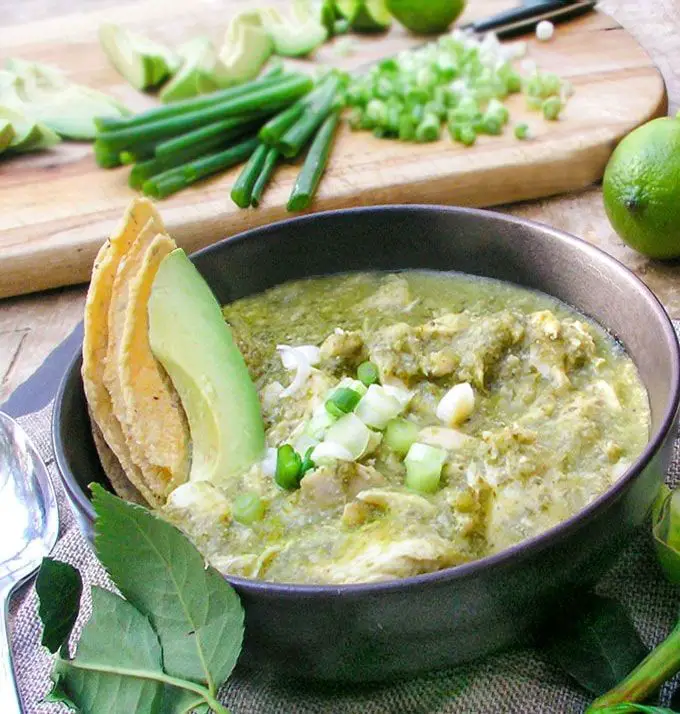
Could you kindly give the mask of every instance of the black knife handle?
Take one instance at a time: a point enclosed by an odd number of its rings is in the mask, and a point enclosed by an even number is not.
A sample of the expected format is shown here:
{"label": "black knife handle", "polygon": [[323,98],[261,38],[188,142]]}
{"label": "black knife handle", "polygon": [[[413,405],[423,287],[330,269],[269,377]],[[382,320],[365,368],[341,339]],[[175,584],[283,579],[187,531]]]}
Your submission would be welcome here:
{"label": "black knife handle", "polygon": [[517,36],[535,30],[536,25],[544,19],[556,23],[566,21],[587,13],[593,10],[596,4],[596,0],[545,0],[547,1],[530,5],[526,5],[499,13],[489,18],[466,25],[463,29],[472,29],[475,33],[495,32],[499,38],[507,38]]}

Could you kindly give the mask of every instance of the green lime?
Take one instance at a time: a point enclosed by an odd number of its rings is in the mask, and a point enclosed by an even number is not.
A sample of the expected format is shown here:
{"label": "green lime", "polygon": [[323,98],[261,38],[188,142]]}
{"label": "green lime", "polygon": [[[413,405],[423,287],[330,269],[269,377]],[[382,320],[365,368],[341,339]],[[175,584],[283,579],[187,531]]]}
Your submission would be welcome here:
{"label": "green lime", "polygon": [[444,32],[461,13],[466,5],[465,0],[387,0],[387,8],[394,17],[409,30],[419,34],[430,34]]}
{"label": "green lime", "polygon": [[336,6],[338,10],[349,23],[352,29],[361,32],[369,32],[384,31],[391,25],[392,19],[390,14],[387,9],[385,0],[336,0]]}
{"label": "green lime", "polygon": [[605,210],[614,229],[627,244],[649,257],[664,259],[680,257],[680,118],[660,118],[651,121],[636,129],[623,139],[613,153],[606,168],[603,180],[603,194]]}

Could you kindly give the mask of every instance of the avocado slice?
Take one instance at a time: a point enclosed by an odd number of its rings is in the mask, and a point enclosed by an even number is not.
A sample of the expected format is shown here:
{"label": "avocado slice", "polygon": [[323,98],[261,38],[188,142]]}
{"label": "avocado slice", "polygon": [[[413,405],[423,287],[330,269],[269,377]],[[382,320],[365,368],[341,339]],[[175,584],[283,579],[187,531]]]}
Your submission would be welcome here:
{"label": "avocado slice", "polygon": [[94,118],[100,116],[122,116],[130,112],[115,99],[102,92],[70,82],[60,70],[40,63],[9,57],[5,64],[7,70],[0,70],[0,104],[23,114],[26,118],[42,124],[58,134],[67,138],[81,140],[95,139]]}
{"label": "avocado slice", "polygon": [[216,52],[212,42],[208,37],[197,37],[187,42],[177,50],[183,62],[179,70],[162,88],[159,95],[162,102],[170,102],[193,97],[203,92],[202,86],[207,86],[201,82],[202,77],[212,71],[216,61]]}
{"label": "avocado slice", "polygon": [[76,140],[95,140],[97,130],[94,121],[96,117],[119,117],[128,114],[128,110],[122,110],[121,106],[112,99],[102,93],[74,84],[59,91],[42,95],[27,106],[27,110],[37,119],[61,136]]}
{"label": "avocado slice", "polygon": [[300,6],[296,6],[294,18],[282,16],[275,7],[270,7],[260,10],[260,15],[264,29],[271,36],[276,54],[293,57],[308,55],[325,41],[328,36],[328,31],[325,26],[311,15],[303,17]]}
{"label": "avocado slice", "polygon": [[0,153],[4,152],[9,146],[15,135],[12,123],[8,120],[4,119],[0,119]]}
{"label": "avocado slice", "polygon": [[155,87],[178,70],[181,62],[178,56],[167,47],[140,34],[126,30],[114,24],[106,23],[99,27],[100,42],[105,53],[118,72],[131,84],[139,90]]}
{"label": "avocado slice", "polygon": [[148,305],[149,339],[152,352],[165,369],[179,395],[188,419],[192,442],[192,461],[189,481],[210,481],[216,485],[247,469],[263,455],[265,446],[263,421],[257,392],[216,299],[209,287],[182,249],[176,249],[164,258],[155,277]]}
{"label": "avocado slice", "polygon": [[0,104],[0,120],[9,121],[12,125],[14,136],[5,150],[15,152],[23,152],[49,148],[61,141],[60,137],[48,127],[42,123],[34,120],[31,116],[23,112],[20,107],[14,105],[8,106]]}
{"label": "avocado slice", "polygon": [[9,56],[5,62],[5,69],[14,75],[20,82],[22,93],[32,94],[36,92],[60,90],[68,86],[69,82],[63,72],[57,68],[46,64]]}
{"label": "avocado slice", "polygon": [[218,87],[223,88],[252,80],[258,75],[262,67],[272,54],[273,48],[272,40],[267,32],[263,28],[259,14],[254,12],[244,12],[234,17],[230,23],[227,30],[224,43],[219,53],[219,58],[210,77]]}

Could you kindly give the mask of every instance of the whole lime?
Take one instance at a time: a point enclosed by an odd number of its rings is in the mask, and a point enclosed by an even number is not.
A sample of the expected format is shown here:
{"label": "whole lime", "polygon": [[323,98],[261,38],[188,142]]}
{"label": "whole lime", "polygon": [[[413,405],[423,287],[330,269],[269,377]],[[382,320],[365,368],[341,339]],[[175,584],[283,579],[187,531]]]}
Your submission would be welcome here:
{"label": "whole lime", "polygon": [[412,32],[420,34],[428,34],[444,32],[461,13],[465,6],[465,0],[387,0],[387,9],[399,22]]}
{"label": "whole lime", "polygon": [[606,168],[603,180],[603,194],[605,211],[614,229],[626,243],[641,253],[653,258],[666,259],[680,257],[680,118],[660,118],[651,121],[633,131],[621,141],[613,153]]}

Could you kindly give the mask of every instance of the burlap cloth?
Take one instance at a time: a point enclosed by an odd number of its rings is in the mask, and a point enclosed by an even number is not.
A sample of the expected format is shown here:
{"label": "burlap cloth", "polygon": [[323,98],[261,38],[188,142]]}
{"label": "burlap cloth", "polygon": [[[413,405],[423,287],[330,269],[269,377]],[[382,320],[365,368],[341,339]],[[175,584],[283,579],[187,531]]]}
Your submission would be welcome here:
{"label": "burlap cloth", "polygon": [[[471,665],[434,673],[388,686],[319,688],[302,683],[281,682],[265,672],[236,672],[223,691],[223,699],[234,714],[270,713],[275,714],[346,714],[360,712],[368,714],[437,713],[484,714],[516,714],[581,713],[589,698],[538,650],[523,649],[504,653]],[[664,638],[676,623],[680,594],[665,582],[656,563],[648,533],[639,533],[598,588],[601,593],[618,598],[629,611],[645,643],[651,647]],[[31,584],[15,595],[10,610],[11,634],[16,674],[26,714],[56,714],[67,710],[60,705],[39,704],[49,687],[50,658],[39,644],[40,633],[34,588]],[[111,585],[78,529],[59,483],[50,442],[51,406],[19,420],[35,442],[48,467],[58,492],[61,522],[60,539],[53,555],[78,567],[87,584]],[[680,479],[680,449],[677,442],[668,479],[671,486]],[[668,702],[673,687],[667,685],[662,692],[662,703]]]}

